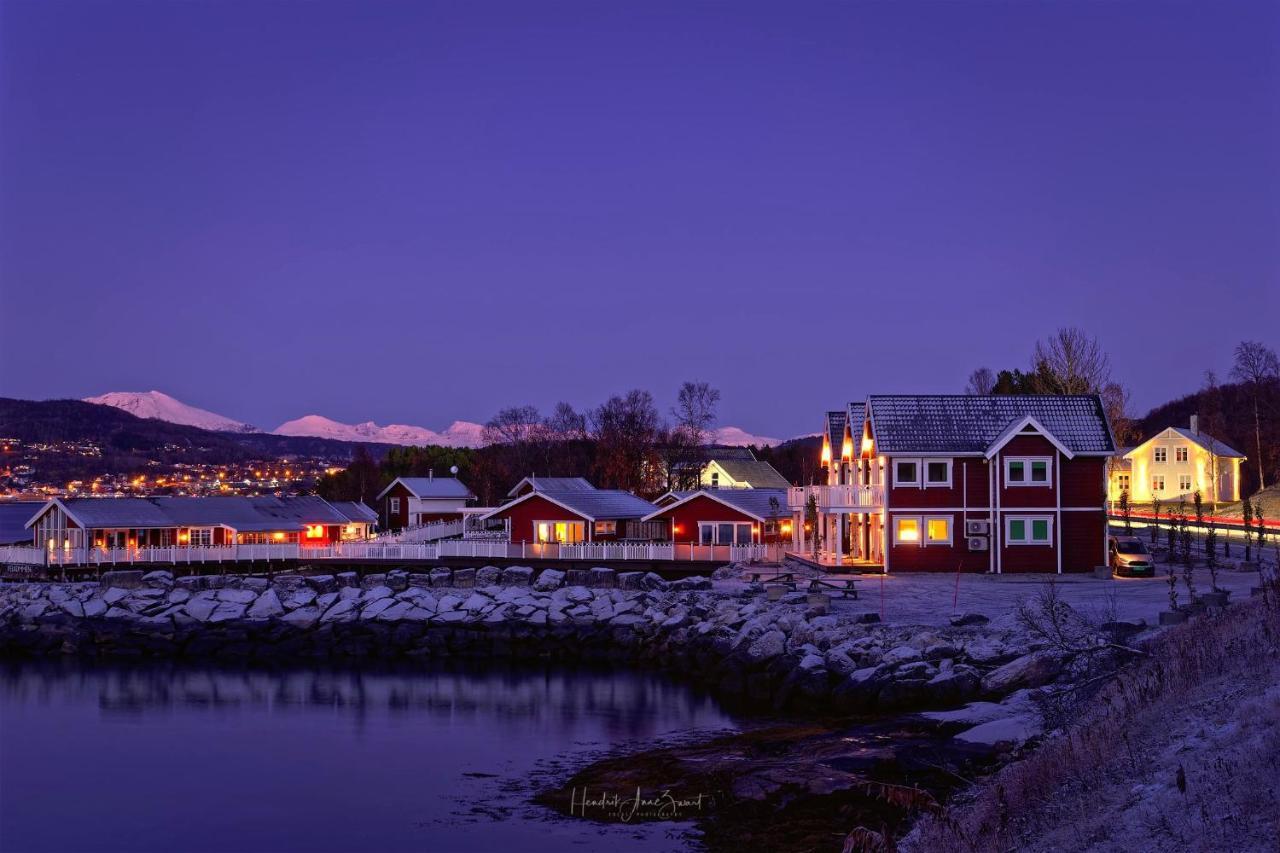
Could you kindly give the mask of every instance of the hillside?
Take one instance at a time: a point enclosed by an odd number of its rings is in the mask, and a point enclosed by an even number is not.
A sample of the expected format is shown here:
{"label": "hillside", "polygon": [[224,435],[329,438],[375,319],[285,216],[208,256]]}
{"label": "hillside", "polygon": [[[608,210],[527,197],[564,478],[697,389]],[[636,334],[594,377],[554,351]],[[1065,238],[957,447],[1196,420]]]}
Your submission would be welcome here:
{"label": "hillside", "polygon": [[[25,445],[94,445],[101,453],[50,453],[50,464],[56,459],[56,473],[59,480],[138,470],[153,462],[168,464],[186,463],[227,464],[261,458],[301,457],[350,460],[359,444],[318,438],[268,435],[263,433],[215,432],[152,418],[140,418],[115,407],[74,400],[30,401],[0,397],[0,437],[16,439]],[[366,445],[375,456],[386,452],[386,445]]]}
{"label": "hillside", "polygon": [[[1228,383],[1211,390],[1201,390],[1154,408],[1136,423],[1143,441],[1170,426],[1187,428],[1191,415],[1198,415],[1201,429],[1245,455],[1248,459],[1241,467],[1242,494],[1252,494],[1258,487],[1258,467],[1252,399],[1245,387],[1238,383]],[[1264,391],[1261,415],[1263,463],[1268,483],[1275,483],[1280,477],[1280,382],[1276,382]]]}

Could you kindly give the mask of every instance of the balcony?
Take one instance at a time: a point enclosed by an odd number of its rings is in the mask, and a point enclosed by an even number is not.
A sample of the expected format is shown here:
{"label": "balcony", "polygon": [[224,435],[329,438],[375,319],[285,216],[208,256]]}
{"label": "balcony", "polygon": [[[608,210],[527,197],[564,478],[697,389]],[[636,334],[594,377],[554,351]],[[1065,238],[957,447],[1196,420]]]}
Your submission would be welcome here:
{"label": "balcony", "polygon": [[876,511],[883,508],[883,485],[817,485],[804,487],[793,487],[788,490],[788,509],[803,512],[806,508],[810,494],[816,498],[818,512],[859,512]]}

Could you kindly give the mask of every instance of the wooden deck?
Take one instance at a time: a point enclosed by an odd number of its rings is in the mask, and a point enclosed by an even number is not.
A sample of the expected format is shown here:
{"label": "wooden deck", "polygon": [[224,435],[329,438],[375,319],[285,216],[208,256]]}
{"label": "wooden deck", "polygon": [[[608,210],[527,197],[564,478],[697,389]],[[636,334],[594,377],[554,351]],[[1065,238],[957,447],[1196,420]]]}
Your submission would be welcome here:
{"label": "wooden deck", "polygon": [[883,563],[866,560],[855,559],[846,555],[842,560],[837,561],[833,555],[828,553],[821,553],[816,557],[811,553],[798,553],[788,551],[786,557],[808,566],[828,572],[846,572],[858,574],[882,574],[884,570]]}

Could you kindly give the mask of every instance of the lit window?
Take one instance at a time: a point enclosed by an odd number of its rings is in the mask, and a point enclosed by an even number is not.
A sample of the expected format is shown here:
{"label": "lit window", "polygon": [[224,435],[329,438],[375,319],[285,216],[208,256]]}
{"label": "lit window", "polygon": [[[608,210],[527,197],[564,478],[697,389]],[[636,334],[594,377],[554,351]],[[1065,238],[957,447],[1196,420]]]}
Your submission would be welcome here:
{"label": "lit window", "polygon": [[896,460],[894,463],[894,486],[915,485],[919,485],[919,462],[916,460]]}
{"label": "lit window", "polygon": [[1011,545],[1046,545],[1051,543],[1051,518],[1046,516],[1011,516],[1006,519],[1006,544]]}
{"label": "lit window", "polygon": [[1007,486],[1051,486],[1051,462],[1050,458],[1034,457],[1006,457],[1005,462],[1005,478]]}
{"label": "lit window", "polygon": [[1167,463],[1167,448],[1163,447],[1156,447],[1153,452],[1154,454],[1154,463]]}
{"label": "lit window", "polygon": [[699,526],[699,542],[703,545],[714,545],[751,544],[753,540],[753,532],[751,523],[723,523],[701,522]]}
{"label": "lit window", "polygon": [[895,518],[894,535],[895,543],[902,544],[919,544],[920,538],[921,518],[912,516],[901,516]]}
{"label": "lit window", "polygon": [[594,535],[616,535],[617,525],[617,521],[596,521],[594,524]]}
{"label": "lit window", "polygon": [[325,532],[323,525],[317,524],[312,525],[307,525],[305,531],[306,538],[313,539],[324,538]]}
{"label": "lit window", "polygon": [[948,517],[931,517],[926,520],[926,544],[950,544],[952,540],[952,519]]}
{"label": "lit window", "polygon": [[951,460],[941,460],[939,461],[928,461],[925,466],[926,480],[926,485],[939,486],[950,486],[951,482]]}
{"label": "lit window", "polygon": [[1175,461],[1177,462],[1184,463],[1188,461],[1189,457],[1189,448],[1185,446],[1175,448]]}
{"label": "lit window", "polygon": [[541,522],[536,525],[536,538],[539,543],[547,543],[552,541],[549,523]]}
{"label": "lit window", "polygon": [[1184,493],[1189,493],[1192,489],[1192,477],[1189,475],[1179,475],[1179,492]]}
{"label": "lit window", "polygon": [[1164,475],[1154,475],[1152,479],[1152,490],[1155,492],[1163,492],[1165,489],[1165,479]]}
{"label": "lit window", "polygon": [[1120,490],[1124,492],[1129,491],[1130,485],[1130,474],[1119,474],[1117,477],[1117,484]]}

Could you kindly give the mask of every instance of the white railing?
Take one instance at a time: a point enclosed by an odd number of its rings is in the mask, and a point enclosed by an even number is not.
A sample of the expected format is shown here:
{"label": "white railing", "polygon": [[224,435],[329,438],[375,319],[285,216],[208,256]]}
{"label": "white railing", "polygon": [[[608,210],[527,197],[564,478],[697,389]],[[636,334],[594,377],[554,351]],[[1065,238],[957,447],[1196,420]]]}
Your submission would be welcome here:
{"label": "white railing", "polygon": [[460,519],[449,521],[436,521],[394,532],[390,532],[378,535],[375,540],[383,542],[420,543],[461,536],[464,529],[464,522]]}
{"label": "white railing", "polygon": [[45,554],[41,549],[29,546],[0,546],[0,565],[12,564],[17,565],[46,565]]}
{"label": "white railing", "polygon": [[807,508],[808,501],[810,494],[816,498],[818,511],[832,511],[882,508],[884,500],[883,485],[815,485],[814,486],[794,487],[788,489],[788,508],[794,511],[802,511]]}
{"label": "white railing", "polygon": [[325,546],[302,546],[298,544],[259,544],[114,548],[75,548],[50,551],[18,546],[0,548],[0,564],[103,567],[154,564],[181,565],[250,562],[350,560],[357,561],[428,561],[446,557],[485,559],[525,559],[617,562],[638,561],[712,561],[735,562],[769,559],[770,546],[761,544],[727,545],[705,545],[685,543],[614,543],[598,542],[567,544],[450,539],[427,543],[382,542],[377,540],[340,542]]}

